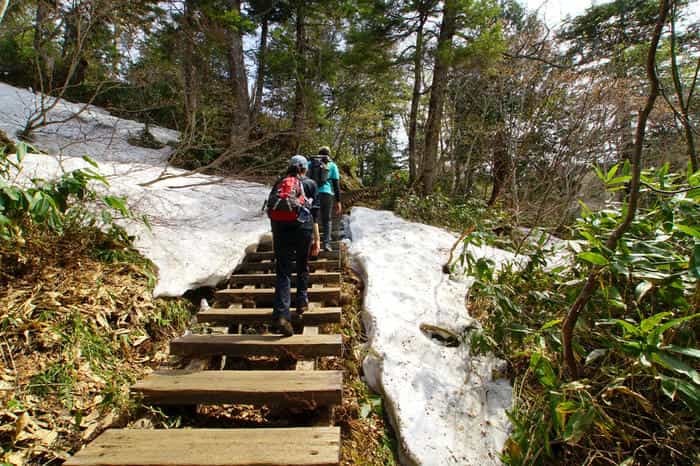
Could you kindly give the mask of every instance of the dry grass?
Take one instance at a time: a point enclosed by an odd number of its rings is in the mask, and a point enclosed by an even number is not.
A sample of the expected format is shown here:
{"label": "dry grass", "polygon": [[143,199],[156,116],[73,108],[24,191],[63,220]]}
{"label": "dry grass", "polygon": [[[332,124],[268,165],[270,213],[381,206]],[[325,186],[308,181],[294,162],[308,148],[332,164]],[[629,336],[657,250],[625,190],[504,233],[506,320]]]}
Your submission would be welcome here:
{"label": "dry grass", "polygon": [[[13,464],[59,464],[67,455],[89,441],[111,424],[123,423],[129,417],[128,385],[167,358],[166,345],[168,339],[185,324],[189,312],[183,303],[154,300],[151,293],[153,271],[150,265],[132,251],[114,244],[99,231],[86,229],[69,232],[60,237],[41,231],[34,231],[24,237],[26,242],[0,245],[0,381],[0,460]],[[113,262],[104,261],[107,255]]]}
{"label": "dry grass", "polygon": [[366,337],[361,319],[363,283],[351,268],[345,267],[343,277],[342,294],[351,297],[342,309],[343,321],[341,325],[333,325],[330,330],[343,334],[343,358],[325,358],[323,369],[344,370],[343,404],[335,410],[335,425],[341,426],[342,436],[341,464],[346,466],[353,465],[370,465],[374,466],[398,464],[395,437],[386,417],[380,397],[371,393],[368,387],[362,380],[362,362]]}

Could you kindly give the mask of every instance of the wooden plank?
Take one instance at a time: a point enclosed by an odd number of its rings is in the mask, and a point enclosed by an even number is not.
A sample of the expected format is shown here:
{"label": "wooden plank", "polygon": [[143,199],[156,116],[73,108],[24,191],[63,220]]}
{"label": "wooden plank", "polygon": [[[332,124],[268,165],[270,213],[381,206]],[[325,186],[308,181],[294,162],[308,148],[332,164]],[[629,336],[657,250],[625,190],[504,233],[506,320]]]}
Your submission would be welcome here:
{"label": "wooden plank", "polygon": [[[245,262],[257,262],[265,260],[272,260],[274,257],[274,251],[260,251],[258,252],[249,252],[245,257]],[[326,251],[321,251],[318,257],[321,259],[339,260],[340,254],[339,250],[335,250],[330,252]]]}
{"label": "wooden plank", "polygon": [[[272,240],[261,240],[259,244],[258,245],[257,251],[268,251],[272,250],[273,246],[272,244]],[[334,240],[330,242],[332,248],[335,250],[339,249],[340,247],[341,242],[338,240]]]}
{"label": "wooden plank", "polygon": [[[240,308],[236,309],[220,308],[212,308],[198,312],[196,316],[198,323],[208,323],[218,325],[227,325],[246,324],[250,325],[270,322],[272,318],[272,308]],[[303,319],[303,324],[314,326],[329,323],[336,323],[341,321],[341,307],[326,307],[307,310],[302,316],[298,316],[295,310],[292,310],[292,317],[293,321]]]}
{"label": "wooden plank", "polygon": [[325,356],[342,356],[342,339],[340,335],[323,335],[313,336],[295,335],[288,337],[284,337],[277,335],[189,335],[170,340],[170,354],[181,355],[221,355],[241,357],[252,356],[283,356],[298,359]]}
{"label": "wooden plank", "polygon": [[[253,301],[259,305],[273,305],[275,288],[259,288],[257,289],[225,289],[216,291],[215,295],[217,303],[221,305],[244,301]],[[307,292],[310,301],[317,301],[326,303],[329,305],[339,305],[341,288],[337,287],[323,287],[321,288],[309,288]],[[296,295],[296,291],[291,291],[291,301],[295,303]]]}
{"label": "wooden plank", "polygon": [[340,429],[336,427],[316,427],[310,428],[221,429],[109,429],[86,448],[63,463],[67,466],[173,466],[178,465],[203,466],[334,466],[340,463]]}
{"label": "wooden plank", "polygon": [[[296,363],[296,371],[314,371],[316,364],[315,357],[310,359],[301,360]],[[318,327],[305,326],[303,330],[303,336],[315,336],[319,335],[319,331]]]}
{"label": "wooden plank", "polygon": [[206,371],[192,372],[172,370],[153,373],[137,383],[131,389],[132,393],[140,394],[146,402],[153,404],[182,405],[197,404],[245,404],[279,406],[298,406],[315,408],[320,406],[339,405],[342,400],[342,371],[309,371],[305,372],[285,371]]}
{"label": "wooden plank", "polygon": [[[264,284],[265,285],[274,286],[276,274],[272,273],[263,273],[261,274],[235,274],[230,277],[229,282],[229,286],[254,285]],[[340,283],[340,272],[314,272],[310,274],[310,283],[329,284],[336,284]],[[296,272],[292,276],[293,287],[296,282]]]}
{"label": "wooden plank", "polygon": [[[235,270],[235,273],[266,272],[275,272],[275,263],[269,259],[268,261],[254,262],[244,262],[238,265]],[[309,260],[309,267],[312,272],[322,267],[327,271],[336,271],[340,270],[340,264],[339,260],[318,259],[318,260]],[[295,262],[293,262],[293,267],[295,266]]]}

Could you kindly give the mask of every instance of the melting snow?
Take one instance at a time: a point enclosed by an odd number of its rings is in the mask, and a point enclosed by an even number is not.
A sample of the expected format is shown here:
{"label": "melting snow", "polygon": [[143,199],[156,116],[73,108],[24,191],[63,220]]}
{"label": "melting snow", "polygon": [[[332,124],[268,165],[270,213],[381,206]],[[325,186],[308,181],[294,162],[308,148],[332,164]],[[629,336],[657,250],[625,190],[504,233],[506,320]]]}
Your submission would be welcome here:
{"label": "melting snow", "polygon": [[[502,363],[493,357],[471,355],[467,343],[450,348],[427,336],[421,327],[444,329],[461,337],[476,324],[465,309],[465,296],[471,283],[469,279],[456,281],[441,272],[457,236],[440,229],[406,221],[389,212],[354,207],[350,219],[351,240],[350,251],[353,262],[364,276],[366,287],[364,320],[369,336],[369,351],[363,365],[367,381],[374,390],[383,394],[390,418],[400,439],[402,463],[409,465],[479,465],[483,466],[500,464],[498,456],[510,431],[506,411],[511,406],[512,388],[506,379],[493,379],[492,374]],[[477,256],[488,256],[498,264],[516,260],[511,253],[483,246],[472,251]]]}
{"label": "melting snow", "polygon": [[[155,150],[129,145],[128,139],[136,135],[145,127],[142,123],[118,118],[99,108],[90,106],[77,116],[63,123],[42,128],[35,133],[33,145],[50,155],[28,155],[23,164],[24,175],[48,178],[76,168],[89,166],[81,157],[87,154],[99,163],[99,170],[110,182],[110,192],[117,195],[126,195],[133,210],[147,215],[152,225],[151,231],[143,223],[127,222],[125,226],[130,233],[136,236],[135,246],[159,267],[158,283],[153,293],[157,296],[180,296],[187,290],[203,286],[212,286],[225,279],[244,255],[246,246],[254,242],[269,229],[269,223],[260,210],[269,188],[262,185],[233,180],[217,182],[218,178],[200,175],[170,179],[147,187],[140,184],[154,179],[166,169],[171,147]],[[32,92],[0,83],[0,128],[14,138],[38,104],[38,97]],[[50,121],[64,120],[83,109],[83,105],[60,101],[49,114]],[[178,132],[151,126],[150,132],[161,142],[175,141],[179,136]],[[168,168],[168,174],[184,173],[179,170]]]}

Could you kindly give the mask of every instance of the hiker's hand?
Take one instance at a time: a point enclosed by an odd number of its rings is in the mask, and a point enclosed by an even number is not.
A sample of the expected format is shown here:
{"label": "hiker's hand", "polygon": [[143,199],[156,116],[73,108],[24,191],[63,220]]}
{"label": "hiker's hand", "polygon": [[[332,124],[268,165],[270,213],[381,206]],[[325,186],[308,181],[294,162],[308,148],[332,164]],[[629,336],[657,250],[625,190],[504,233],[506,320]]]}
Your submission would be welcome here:
{"label": "hiker's hand", "polygon": [[320,251],[320,240],[316,240],[314,241],[313,241],[311,249],[311,255],[312,257],[316,257],[319,255]]}
{"label": "hiker's hand", "polygon": [[340,216],[342,212],[342,206],[341,202],[336,202],[335,205],[335,212],[336,216]]}

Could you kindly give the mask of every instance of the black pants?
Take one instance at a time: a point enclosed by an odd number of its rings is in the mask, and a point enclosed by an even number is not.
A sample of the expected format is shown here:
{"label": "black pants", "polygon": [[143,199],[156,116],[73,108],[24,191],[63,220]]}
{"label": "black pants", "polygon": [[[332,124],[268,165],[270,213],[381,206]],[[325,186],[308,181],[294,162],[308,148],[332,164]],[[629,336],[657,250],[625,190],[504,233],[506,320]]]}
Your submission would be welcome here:
{"label": "black pants", "polygon": [[298,222],[272,222],[274,255],[276,263],[276,282],[273,309],[273,319],[283,317],[290,321],[291,289],[291,276],[293,269],[292,261],[296,261],[297,289],[296,302],[297,306],[308,301],[307,291],[309,282],[309,268],[308,261],[312,239],[312,230],[301,226]]}
{"label": "black pants", "polygon": [[319,193],[321,224],[323,230],[322,237],[322,241],[323,245],[328,245],[331,240],[331,230],[332,210],[334,199],[334,195],[326,193]]}

